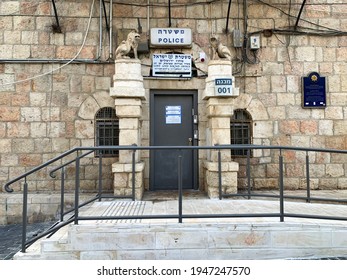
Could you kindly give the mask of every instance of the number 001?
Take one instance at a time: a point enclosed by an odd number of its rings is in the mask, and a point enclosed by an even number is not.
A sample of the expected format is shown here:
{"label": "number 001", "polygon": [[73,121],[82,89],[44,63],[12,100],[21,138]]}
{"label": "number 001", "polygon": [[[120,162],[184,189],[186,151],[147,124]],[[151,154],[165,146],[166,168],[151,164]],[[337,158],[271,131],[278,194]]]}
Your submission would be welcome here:
{"label": "number 001", "polygon": [[231,91],[230,87],[219,87],[217,90],[219,94],[226,94],[226,93],[230,94],[231,92]]}

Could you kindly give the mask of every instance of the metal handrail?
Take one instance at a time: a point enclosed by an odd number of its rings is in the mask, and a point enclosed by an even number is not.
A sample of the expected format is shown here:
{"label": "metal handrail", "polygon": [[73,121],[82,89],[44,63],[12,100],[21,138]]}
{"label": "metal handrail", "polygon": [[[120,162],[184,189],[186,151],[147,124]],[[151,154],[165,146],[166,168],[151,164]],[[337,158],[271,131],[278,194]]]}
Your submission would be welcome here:
{"label": "metal handrail", "polygon": [[[49,174],[51,178],[55,178],[57,177],[53,174],[57,171],[67,166],[76,161],[76,159],[75,159],[68,161],[68,162],[61,165],[51,170]],[[80,159],[94,152],[92,151],[88,151],[88,152],[78,157]]]}
{"label": "metal handrail", "polygon": [[[346,203],[347,200],[341,199],[332,199],[311,197],[310,192],[309,175],[309,152],[322,152],[347,154],[347,150],[341,150],[331,149],[278,146],[244,145],[226,145],[204,146],[111,146],[87,147],[76,147],[19,176],[5,184],[5,190],[8,192],[13,192],[10,185],[24,178],[23,199],[23,220],[22,243],[22,253],[29,246],[38,239],[53,233],[59,228],[72,222],[75,224],[82,220],[129,219],[178,219],[178,223],[182,223],[183,219],[190,218],[234,218],[257,217],[278,217],[282,223],[285,217],[292,217],[318,219],[330,219],[347,221],[347,217],[338,217],[314,215],[296,214],[286,213],[284,207],[284,199],[303,199],[309,202],[315,200]],[[97,200],[108,196],[101,196],[102,187],[101,184],[101,168],[99,165],[99,193],[96,197],[80,204],[79,199],[80,180],[79,173],[80,159],[95,151],[106,150],[132,150],[132,156],[132,195],[123,197],[109,196],[112,198],[127,198],[135,200],[135,152],[142,150],[218,150],[218,173],[219,195],[220,199],[233,196],[247,196],[249,199],[253,197],[270,197],[279,199],[279,213],[225,214],[183,214],[182,171],[182,153],[178,153],[178,179],[177,183],[178,189],[178,213],[171,215],[166,214],[162,215],[105,216],[80,216],[79,208]],[[28,241],[26,239],[27,211],[27,202],[28,188],[27,177],[32,174],[73,153],[87,151],[87,152],[64,164],[50,171],[51,176],[58,170],[63,170],[69,164],[76,163],[75,186],[75,199],[74,208],[68,212],[64,213],[73,213],[69,220],[64,222],[62,216],[60,221],[56,227],[51,228],[46,232],[35,238]],[[279,195],[255,194],[251,192],[250,184],[251,180],[249,170],[247,173],[247,178],[248,186],[246,194],[226,194],[222,192],[222,183],[221,150],[230,150],[232,149],[239,149],[248,150],[247,155],[247,169],[249,169],[250,161],[250,150],[256,149],[275,150],[279,150]],[[306,151],[306,157],[307,196],[288,196],[284,194],[283,153],[284,150]],[[102,165],[102,155],[99,159],[99,164]],[[62,198],[61,205],[65,202]],[[62,179],[64,182],[64,173]],[[64,188],[62,188],[62,193],[64,192]]]}

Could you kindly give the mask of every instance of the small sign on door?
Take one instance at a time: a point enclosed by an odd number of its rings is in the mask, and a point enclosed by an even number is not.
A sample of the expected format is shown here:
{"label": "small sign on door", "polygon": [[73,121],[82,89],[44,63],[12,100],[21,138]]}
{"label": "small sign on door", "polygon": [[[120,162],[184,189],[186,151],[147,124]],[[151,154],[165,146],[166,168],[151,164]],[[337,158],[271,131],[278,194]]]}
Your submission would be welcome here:
{"label": "small sign on door", "polygon": [[166,124],[181,124],[182,122],[182,113],[181,106],[165,106],[165,116]]}

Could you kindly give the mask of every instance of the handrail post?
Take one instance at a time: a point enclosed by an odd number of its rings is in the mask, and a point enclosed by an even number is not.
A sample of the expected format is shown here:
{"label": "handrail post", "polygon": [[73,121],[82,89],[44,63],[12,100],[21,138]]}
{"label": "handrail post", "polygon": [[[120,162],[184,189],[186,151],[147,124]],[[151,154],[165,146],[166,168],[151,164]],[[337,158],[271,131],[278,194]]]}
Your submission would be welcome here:
{"label": "handrail post", "polygon": [[309,203],[311,202],[310,193],[310,179],[309,162],[309,156],[307,150],[306,152],[306,176],[307,192],[307,197],[306,201]]}
{"label": "handrail post", "polygon": [[79,197],[80,179],[80,159],[77,155],[76,162],[75,169],[76,167],[75,174],[75,201],[74,218],[74,224],[78,224],[79,205]]}
{"label": "handrail post", "polygon": [[[134,150],[136,149],[132,150],[132,201],[135,201],[135,182],[136,184],[135,179],[136,181],[135,174],[135,160],[136,150]],[[131,145],[134,146],[138,146],[135,144]]]}
{"label": "handrail post", "polygon": [[283,166],[283,160],[282,151],[280,148],[279,163],[279,175],[280,193],[280,222],[284,222],[284,191]]}
{"label": "handrail post", "polygon": [[25,247],[26,240],[27,226],[27,208],[28,190],[27,177],[25,177],[23,193],[23,207],[22,226],[22,247],[21,252],[24,253],[25,253],[26,248]]}
{"label": "handrail post", "polygon": [[65,167],[62,167],[61,176],[61,193],[60,210],[60,221],[63,221],[64,217],[64,201],[65,185]]}
{"label": "handrail post", "polygon": [[102,152],[100,150],[99,157],[99,170],[98,187],[98,193],[99,201],[101,201],[102,187],[102,158],[103,160],[102,156]]}
{"label": "handrail post", "polygon": [[221,152],[219,148],[218,153],[218,184],[219,196],[219,200],[222,200],[222,178],[221,161]]}
{"label": "handrail post", "polygon": [[179,223],[182,223],[182,212],[183,214],[182,207],[182,203],[183,205],[182,198],[183,194],[182,187],[182,177],[183,179],[182,172],[182,159],[181,150],[179,150],[178,163],[178,192],[179,196],[178,198],[179,206],[178,204],[179,218]]}
{"label": "handrail post", "polygon": [[247,175],[247,181],[248,195],[248,199],[252,198],[251,197],[251,185],[250,164],[250,151],[252,150],[248,149],[247,152],[247,165],[246,169]]}

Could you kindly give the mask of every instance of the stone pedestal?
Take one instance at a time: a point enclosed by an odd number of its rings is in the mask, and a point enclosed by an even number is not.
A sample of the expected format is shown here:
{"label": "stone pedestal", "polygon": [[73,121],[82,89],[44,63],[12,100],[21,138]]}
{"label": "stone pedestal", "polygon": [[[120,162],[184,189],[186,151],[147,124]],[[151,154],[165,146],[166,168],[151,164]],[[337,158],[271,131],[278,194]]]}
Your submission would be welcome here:
{"label": "stone pedestal", "polygon": [[[132,164],[120,163],[119,162],[112,164],[112,171],[114,175],[114,195],[119,196],[131,196],[133,187],[133,175]],[[143,195],[144,189],[144,162],[139,162],[135,164],[135,200],[141,200]]]}
{"label": "stone pedestal", "polygon": [[[239,166],[237,162],[225,162],[225,161],[221,163],[221,176],[222,180],[221,181],[222,193],[229,194],[237,193],[237,173],[239,169]],[[206,170],[205,174],[207,189],[207,193],[210,198],[219,198],[219,179],[218,166],[218,162],[206,161],[204,167]]]}
{"label": "stone pedestal", "polygon": [[[238,94],[239,90],[232,85],[232,96],[216,96],[215,91],[215,79],[226,78],[234,80],[232,73],[232,66],[230,61],[218,60],[214,60],[209,62],[208,71],[209,75],[206,81],[206,87],[203,95],[203,99],[206,100],[206,110],[208,118],[207,133],[207,145],[213,146],[216,145],[230,145],[230,120],[233,113],[233,100]],[[221,153],[222,181],[222,192],[228,194],[237,193],[237,174],[239,167],[237,162],[231,162],[231,151],[228,149],[223,149]],[[205,184],[207,188],[207,192],[210,198],[219,198],[218,162],[218,150],[208,151],[206,162],[204,166],[205,170]]]}
{"label": "stone pedestal", "polygon": [[[110,96],[115,99],[115,104],[116,114],[119,119],[119,146],[140,145],[140,120],[142,116],[142,100],[145,100],[145,91],[143,83],[143,78],[141,72],[141,65],[140,60],[132,59],[120,59],[115,61],[115,66],[114,85],[110,90]],[[114,194],[123,196],[131,194],[132,188],[132,151],[122,150],[119,153],[119,160],[111,166],[114,174]],[[139,201],[142,197],[144,189],[143,179],[144,163],[140,161],[139,151],[135,153],[135,196]]]}

